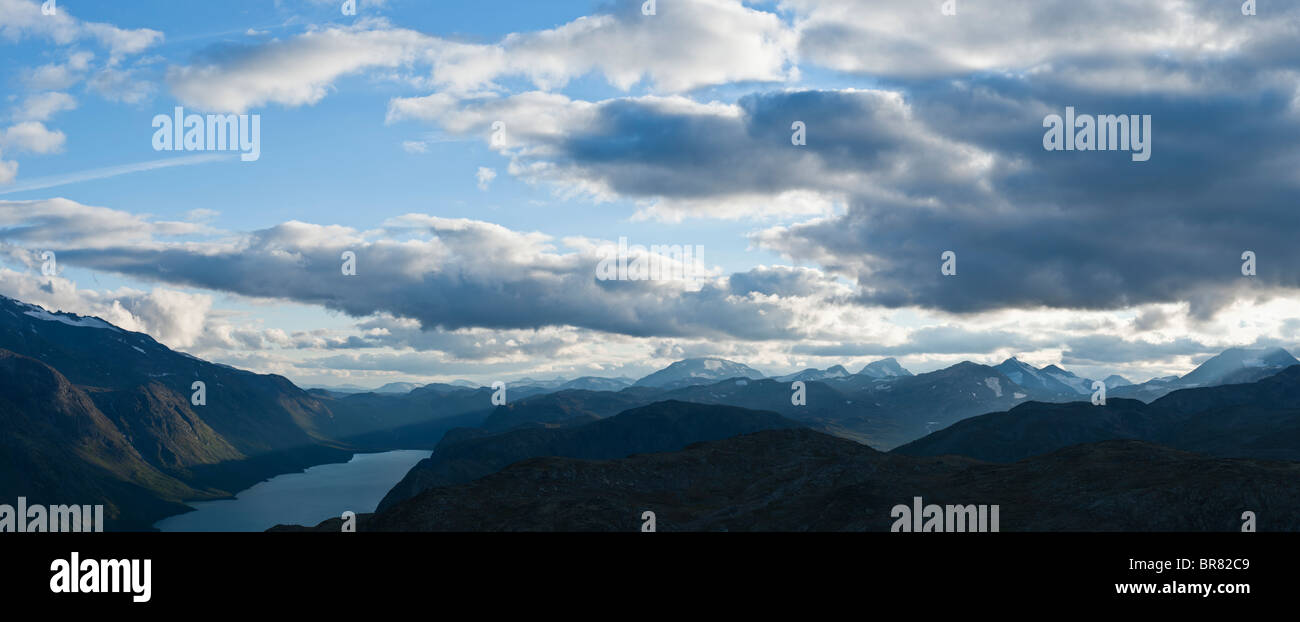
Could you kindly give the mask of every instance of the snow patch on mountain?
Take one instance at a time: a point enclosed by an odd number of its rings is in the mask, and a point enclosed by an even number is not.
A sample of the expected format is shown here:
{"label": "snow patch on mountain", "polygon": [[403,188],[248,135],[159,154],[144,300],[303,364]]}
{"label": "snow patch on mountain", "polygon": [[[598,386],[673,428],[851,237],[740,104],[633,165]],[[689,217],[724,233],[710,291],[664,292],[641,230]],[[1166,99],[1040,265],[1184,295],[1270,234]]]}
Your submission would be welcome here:
{"label": "snow patch on mountain", "polygon": [[54,314],[40,308],[34,308],[23,313],[40,320],[57,322],[73,326],[102,329],[119,330],[106,322],[97,318],[62,314]]}

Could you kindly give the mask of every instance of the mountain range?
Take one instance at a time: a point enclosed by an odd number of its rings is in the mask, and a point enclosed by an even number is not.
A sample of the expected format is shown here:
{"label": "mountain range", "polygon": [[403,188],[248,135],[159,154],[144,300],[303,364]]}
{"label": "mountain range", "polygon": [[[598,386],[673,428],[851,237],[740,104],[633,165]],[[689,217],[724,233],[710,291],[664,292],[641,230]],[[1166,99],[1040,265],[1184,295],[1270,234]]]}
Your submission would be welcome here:
{"label": "mountain range", "polygon": [[[383,501],[386,511],[431,490],[470,485],[535,458],[635,461],[638,454],[688,452],[694,442],[716,443],[757,431],[831,435],[914,460],[953,453],[986,463],[1009,463],[1084,444],[1124,440],[1221,459],[1296,460],[1298,362],[1286,350],[1234,348],[1212,358],[1184,376],[1132,384],[1117,376],[1104,380],[1110,394],[1105,407],[1088,404],[1093,382],[1052,365],[1036,368],[1013,358],[993,367],[969,362],[915,375],[890,358],[873,362],[855,374],[838,365],[771,378],[744,364],[710,357],[681,360],[640,379],[587,377],[510,384],[506,405],[492,405],[493,389],[463,381],[415,386],[395,383],[370,392],[344,387],[301,389],[282,376],[251,373],[172,350],[144,334],[124,330],[100,319],[55,312],[0,296],[0,489],[0,498],[24,497],[46,505],[104,503],[110,529],[147,529],[155,520],[186,510],[185,501],[224,498],[270,476],[347,459],[355,452],[413,448],[433,451]],[[203,383],[206,403],[191,399],[198,382]]]}
{"label": "mountain range", "polygon": [[[678,402],[659,402],[614,416],[570,419],[565,424],[499,433],[483,431],[455,439],[452,433],[389,494],[364,524],[370,530],[634,530],[639,507],[665,512],[676,529],[691,530],[886,530],[884,507],[890,498],[907,500],[909,494],[951,502],[1000,504],[1019,530],[1235,530],[1242,509],[1267,511],[1274,529],[1300,529],[1300,483],[1287,479],[1300,473],[1300,368],[1299,364],[1253,383],[1178,390],[1150,404],[1121,397],[1105,404],[1028,402],[1007,411],[968,418],[885,454],[799,426],[776,426],[771,414],[731,408],[722,420],[738,428],[747,416],[751,427],[784,431],[699,443],[677,450],[662,442],[657,456],[638,456],[665,424],[636,425],[689,405]],[[530,485],[547,491],[545,502],[521,492]],[[712,416],[705,406],[691,405],[699,418]],[[849,499],[858,499],[863,514],[852,514]],[[581,437],[580,447],[558,440]],[[328,520],[314,530],[338,529]],[[496,520],[475,523],[475,514]],[[597,493],[602,482],[613,490]],[[639,437],[646,445],[628,444]]]}

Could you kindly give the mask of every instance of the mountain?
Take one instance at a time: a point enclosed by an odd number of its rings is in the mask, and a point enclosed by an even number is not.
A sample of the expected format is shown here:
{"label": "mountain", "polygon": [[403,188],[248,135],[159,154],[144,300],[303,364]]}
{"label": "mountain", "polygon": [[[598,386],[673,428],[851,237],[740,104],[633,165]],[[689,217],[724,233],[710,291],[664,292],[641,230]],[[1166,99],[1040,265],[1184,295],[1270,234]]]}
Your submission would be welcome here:
{"label": "mountain", "polygon": [[394,382],[385,384],[373,390],[376,393],[407,393],[422,386],[419,384],[407,382]]}
{"label": "mountain", "polygon": [[853,396],[856,402],[862,402],[869,407],[872,415],[893,420],[899,428],[883,446],[892,446],[949,425],[954,422],[974,415],[1001,410],[1028,399],[1028,394],[1017,384],[994,368],[969,362],[963,362],[945,369],[898,379]]}
{"label": "mountain", "polygon": [[[516,462],[495,473],[465,483],[435,487],[358,520],[360,531],[640,531],[644,511],[655,511],[657,531],[889,531],[895,520],[891,508],[920,497],[929,505],[998,505],[1000,531],[1239,531],[1241,508],[1269,507],[1270,525],[1279,530],[1300,530],[1300,497],[1294,494],[1300,463],[1214,459],[1139,442],[1117,441],[1073,447],[1011,465],[991,464],[958,457],[922,458],[879,452],[859,444],[806,429],[781,429],[694,444],[680,451],[636,455],[613,460],[584,460],[562,457],[537,457]],[[314,527],[320,531],[339,531],[338,518]]]}
{"label": "mountain", "polygon": [[655,399],[671,399],[700,403],[732,405],[750,409],[773,410],[813,428],[884,449],[894,447],[969,416],[1002,410],[1029,399],[1029,395],[993,368],[966,362],[946,369],[915,376],[899,376],[886,381],[861,375],[824,381],[807,381],[805,388],[805,404],[793,404],[791,384],[769,379],[731,379],[711,384],[692,385],[661,393]]}
{"label": "mountain", "polygon": [[994,367],[1031,394],[1036,399],[1051,401],[1066,398],[1076,398],[1080,395],[1089,395],[1091,391],[1091,381],[1077,376],[1054,365],[1038,369],[1013,357]]}
{"label": "mountain", "polygon": [[654,399],[650,396],[644,396],[636,392],[617,392],[574,390],[566,390],[557,392],[532,396],[494,408],[481,427],[489,431],[502,431],[525,425],[536,424],[552,424],[577,419],[597,419],[611,416],[628,409],[647,404]]}
{"label": "mountain", "polygon": [[1077,444],[1119,439],[1140,440],[1221,457],[1300,460],[1300,364],[1254,383],[1178,390],[1149,404],[1133,399],[1109,398],[1103,407],[1084,402],[1057,404],[1030,402],[1007,411],[972,417],[893,450],[899,454],[919,456],[960,455],[988,461],[1011,462]]}
{"label": "mountain", "polygon": [[893,358],[886,358],[866,365],[858,374],[878,379],[900,377],[913,375],[911,372],[904,368]]}
{"label": "mountain", "polygon": [[764,374],[746,365],[718,358],[695,358],[674,362],[665,368],[648,375],[636,381],[633,386],[639,386],[669,389],[701,384],[707,384],[731,378],[741,378],[758,379],[765,378]]}
{"label": "mountain", "polygon": [[1133,385],[1134,383],[1119,375],[1110,375],[1102,381],[1108,390],[1114,389],[1120,387]]}
{"label": "mountain", "polygon": [[507,384],[512,387],[534,387],[538,389],[557,389],[569,381],[562,377],[557,377],[551,380],[542,380],[525,377],[510,381]]}
{"label": "mountain", "polygon": [[[0,349],[0,471],[0,498],[11,505],[21,495],[31,504],[51,505],[104,505],[107,525],[145,529],[155,515],[184,511],[177,499],[205,496],[205,491],[196,490],[168,475],[145,459],[118,427],[98,409],[90,396],[53,368],[37,360]],[[180,451],[191,451],[189,444]]]}
{"label": "mountain", "polygon": [[1296,358],[1282,348],[1231,348],[1208,360],[1180,379],[1180,385],[1187,388],[1222,384],[1252,382],[1261,378],[1272,375],[1281,370],[1300,363]]}
{"label": "mountain", "polygon": [[590,376],[584,376],[564,383],[558,387],[558,390],[567,390],[574,389],[594,391],[617,391],[632,385],[634,381],[629,378],[609,378]]}
{"label": "mountain", "polygon": [[1184,376],[1159,378],[1140,384],[1115,388],[1110,394],[1119,397],[1129,397],[1150,402],[1178,389],[1220,385],[1250,383],[1275,374],[1300,362],[1283,348],[1257,348],[1239,347],[1228,349],[1206,361]]}
{"label": "mountain", "polygon": [[[173,351],[144,334],[125,331],[99,319],[49,311],[0,296],[0,348],[36,359],[59,371],[75,386],[91,388],[89,393],[98,404],[120,406],[133,400],[139,404],[182,405],[242,454],[248,455],[319,444],[329,431],[342,425],[318,400],[281,376],[256,374]],[[207,404],[203,406],[189,406],[195,381],[204,383]],[[147,386],[154,399],[135,400],[141,386]]]}
{"label": "mountain", "polygon": [[851,375],[842,365],[835,365],[823,370],[819,370],[814,368],[810,368],[794,373],[778,377],[774,379],[782,382],[805,381],[822,380],[847,377]]}
{"label": "mountain", "polygon": [[[5,387],[8,400],[2,403],[6,443],[0,447],[0,479],[6,491],[37,500],[79,504],[105,501],[107,523],[121,528],[146,529],[159,518],[186,510],[179,501],[226,496],[272,476],[328,462],[345,461],[358,449],[432,448],[448,428],[473,423],[475,410],[486,417],[491,408],[491,391],[427,386],[407,393],[339,395],[326,391],[304,391],[282,376],[258,374],[206,361],[168,348],[146,335],[124,330],[100,319],[52,311],[0,296],[0,358],[0,387]],[[206,402],[194,404],[195,383],[201,383]]]}
{"label": "mountain", "polygon": [[1076,395],[1091,395],[1093,380],[1080,377],[1073,373],[1063,369],[1055,365],[1049,365],[1039,370],[1044,374],[1064,386],[1071,392]]}
{"label": "mountain", "polygon": [[430,488],[467,482],[495,472],[518,461],[541,456],[560,456],[590,460],[621,458],[636,453],[674,451],[696,442],[720,439],[761,430],[797,428],[799,424],[774,413],[669,401],[625,411],[615,416],[578,426],[557,428],[537,427],[510,430],[499,434],[458,439],[446,438],[435,450],[431,457],[420,462],[386,495],[379,505],[381,511]]}

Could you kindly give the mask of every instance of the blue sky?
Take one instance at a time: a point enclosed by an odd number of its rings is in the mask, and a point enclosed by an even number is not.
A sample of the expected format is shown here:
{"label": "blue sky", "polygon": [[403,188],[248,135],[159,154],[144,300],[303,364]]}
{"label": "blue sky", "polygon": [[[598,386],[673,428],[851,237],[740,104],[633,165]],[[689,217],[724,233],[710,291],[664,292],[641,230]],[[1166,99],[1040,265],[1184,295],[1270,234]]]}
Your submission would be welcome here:
{"label": "blue sky", "polygon": [[[360,2],[354,17],[332,0],[197,2],[57,2],[57,15],[42,15],[37,0],[0,0],[0,243],[0,293],[54,308],[100,316],[201,356],[314,384],[641,374],[685,356],[723,355],[773,373],[895,356],[916,372],[968,360],[995,363],[1011,355],[1100,377],[1118,372],[1140,379],[1184,371],[1226,346],[1296,344],[1293,218],[1297,147],[1280,138],[1300,124],[1297,55],[1290,40],[1300,9],[1276,6],[1249,17],[1227,2],[959,2],[956,16],[935,2],[662,0],[648,17],[637,2]],[[1045,152],[1040,121],[1068,106],[1096,114],[1146,114],[1155,118],[1154,158],[1139,165],[1123,154]],[[261,158],[246,163],[229,155],[155,152],[151,120],[177,106],[198,114],[234,112],[261,115]],[[621,237],[635,243],[700,245],[710,277],[695,283],[600,282],[592,278],[595,249]],[[335,282],[339,250],[359,252],[358,275]],[[940,252],[956,249],[961,268],[954,279],[939,274]],[[1259,274],[1242,280],[1240,254],[1248,248],[1261,256]],[[489,124],[509,118],[509,145],[491,144]],[[58,252],[60,275],[40,275],[40,251]],[[790,144],[792,121],[807,124],[807,145]]]}

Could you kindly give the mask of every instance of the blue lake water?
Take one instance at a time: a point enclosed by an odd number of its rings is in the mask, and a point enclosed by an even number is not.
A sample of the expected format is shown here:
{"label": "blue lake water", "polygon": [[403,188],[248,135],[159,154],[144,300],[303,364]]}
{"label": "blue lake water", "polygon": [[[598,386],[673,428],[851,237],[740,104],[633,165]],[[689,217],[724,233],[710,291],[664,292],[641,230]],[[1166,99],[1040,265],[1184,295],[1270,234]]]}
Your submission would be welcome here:
{"label": "blue lake water", "polygon": [[277,476],[238,493],[234,499],[187,503],[197,511],[166,518],[153,526],[165,532],[232,531],[263,531],[278,524],[314,525],[349,510],[358,514],[372,512],[383,497],[416,463],[430,455],[429,451],[400,450],[381,453],[357,454],[347,463],[319,465],[301,472]]}

